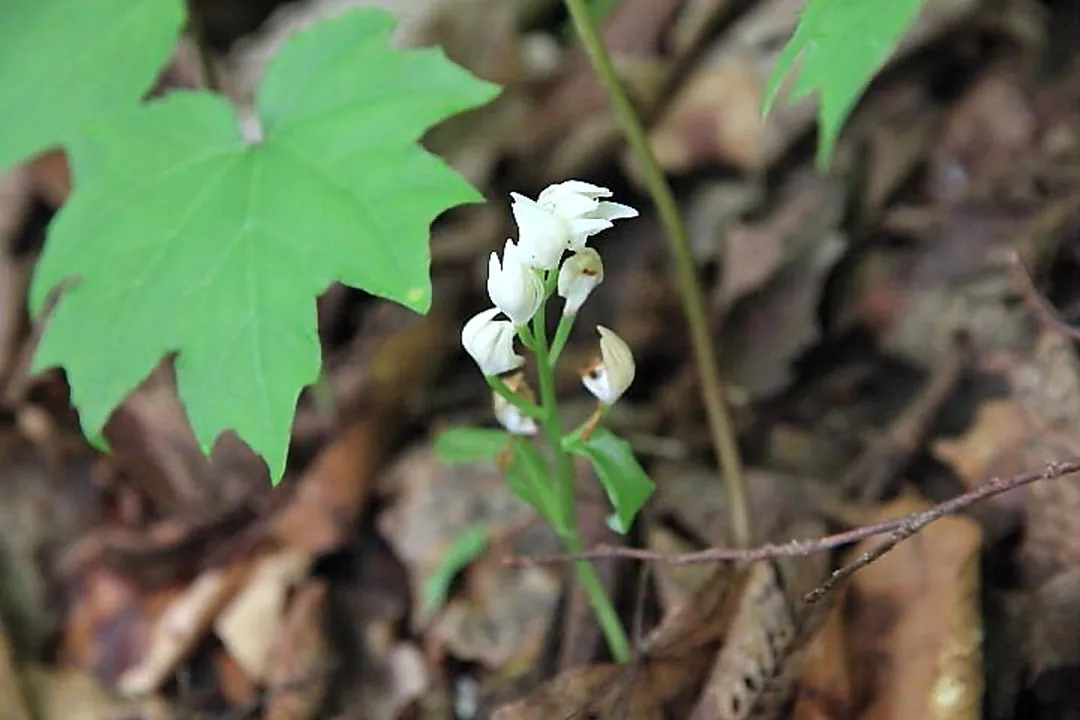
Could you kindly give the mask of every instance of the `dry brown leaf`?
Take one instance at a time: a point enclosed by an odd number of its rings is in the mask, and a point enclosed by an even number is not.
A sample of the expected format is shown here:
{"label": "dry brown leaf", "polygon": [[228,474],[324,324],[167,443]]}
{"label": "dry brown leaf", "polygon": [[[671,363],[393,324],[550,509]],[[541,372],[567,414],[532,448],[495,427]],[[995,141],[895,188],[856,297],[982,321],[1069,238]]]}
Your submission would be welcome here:
{"label": "dry brown leaf", "polygon": [[[443,466],[427,443],[403,453],[380,479],[380,486],[393,495],[392,503],[377,518],[377,528],[407,567],[414,592],[413,625],[419,629],[427,627],[433,619],[423,606],[420,590],[439,565],[447,548],[463,532],[477,524],[493,527],[513,527],[533,512],[526,504],[511,493],[502,477],[491,463],[480,463]],[[498,563],[487,568],[496,574],[486,579],[487,569],[478,573],[474,581],[489,589],[473,596],[481,604],[488,601],[479,596],[492,590],[504,597],[491,597],[492,603],[512,605],[516,592],[526,593],[518,600],[531,606],[532,623],[547,623],[547,615],[540,608],[553,601],[558,591],[551,571],[545,569],[535,573],[524,573],[512,568],[497,569]],[[553,532],[537,522],[512,537],[507,552],[529,552],[558,551]],[[514,647],[513,639],[503,636],[489,649]],[[503,620],[518,616],[508,605]],[[453,614],[473,615],[476,609],[467,612],[460,606]]]}
{"label": "dry brown leaf", "polygon": [[1031,678],[1036,681],[1040,675],[1056,670],[1070,669],[1080,665],[1080,604],[1076,603],[1080,595],[1080,569],[1070,568],[1058,574],[1030,593],[1020,621],[1022,628],[1020,635],[1023,645],[1022,650]]}
{"label": "dry brown leaf", "polygon": [[467,568],[468,593],[452,599],[436,618],[428,636],[429,642],[459,658],[501,669],[503,675],[515,677],[533,669],[539,660],[561,591],[561,582],[546,568],[529,567],[517,568],[505,566],[501,558],[489,555]]}
{"label": "dry brown leaf", "polygon": [[944,205],[956,205],[1015,193],[1017,182],[1031,181],[1023,172],[1018,172],[1017,159],[1034,155],[1037,128],[1035,116],[1029,100],[1021,86],[1026,78],[1021,77],[1012,63],[1009,68],[999,67],[987,72],[949,112],[938,145],[930,157],[927,170],[927,192],[933,200]]}
{"label": "dry brown leaf", "polygon": [[250,679],[257,682],[264,681],[270,669],[269,665],[274,642],[274,629],[281,624],[289,591],[308,574],[312,560],[311,553],[302,549],[288,549],[269,554],[256,561],[243,587],[222,611],[214,622],[214,631]]}
{"label": "dry brown leaf", "polygon": [[216,680],[222,696],[229,704],[235,706],[255,702],[259,687],[226,649],[221,647],[214,647],[212,657]]}
{"label": "dry brown leaf", "polygon": [[[58,463],[56,476],[36,450],[9,431],[0,434],[0,611],[8,623],[8,637],[17,656],[32,659],[41,657],[63,621],[58,595],[55,591],[50,571],[54,570],[58,555],[88,528],[99,509],[100,499],[92,485],[87,458],[82,458]],[[66,588],[72,601],[78,603],[78,589]]]}
{"label": "dry brown leaf", "polygon": [[154,692],[165,682],[211,628],[214,621],[242,584],[250,569],[248,563],[238,563],[226,568],[209,570],[200,575],[183,593],[171,601],[154,623],[145,655],[137,665],[126,670],[117,683],[119,690],[129,696],[137,696]]}
{"label": "dry brown leaf", "polygon": [[173,712],[164,702],[156,698],[125,700],[114,697],[89,676],[75,670],[50,670],[33,666],[23,671],[23,681],[33,718],[37,720],[127,720],[134,717],[149,720],[169,720],[174,717]]}
{"label": "dry brown leaf", "polygon": [[974,423],[963,435],[955,439],[940,439],[933,442],[933,454],[951,466],[969,488],[978,486],[991,477],[1008,475],[1014,471],[1018,472],[1027,466],[1023,459],[1027,444],[1034,430],[1026,408],[1017,400],[1011,397],[987,401],[978,408]]}
{"label": "dry brown leaf", "polygon": [[840,303],[833,327],[848,327],[854,323],[868,328],[877,334],[884,350],[923,367],[938,367],[954,352],[957,332],[967,332],[977,357],[1001,349],[1015,349],[1030,346],[1028,311],[1007,301],[1014,295],[1009,266],[1015,240],[1030,225],[997,209],[990,211],[953,212],[941,219],[930,218],[928,227],[916,233],[926,240],[910,248],[879,247],[859,257],[848,283],[852,295]]}
{"label": "dry brown leaf", "polygon": [[339,437],[326,446],[298,481],[296,489],[288,504],[273,520],[273,533],[278,542],[287,547],[302,549],[316,555],[336,549],[347,538],[366,503],[373,478],[385,451],[384,429],[377,418],[365,417],[348,426]]}
{"label": "dry brown leaf", "polygon": [[0,615],[0,697],[5,705],[5,712],[3,716],[5,720],[31,720],[28,707],[24,696],[19,675],[3,618]]}
{"label": "dry brown leaf", "polygon": [[[690,462],[661,462],[655,467],[654,477],[663,478],[650,502],[657,512],[672,515],[705,546],[720,546],[726,544],[730,539],[729,507],[721,490],[722,480],[714,468]],[[758,467],[747,467],[745,473],[758,533],[763,537],[772,538],[785,533],[791,525],[805,514],[807,505],[800,477]]]}
{"label": "dry brown leaf", "polygon": [[[862,691],[863,718],[871,720],[923,718],[941,720],[976,720],[979,716],[983,692],[981,644],[982,626],[979,602],[979,555],[981,536],[977,523],[967,518],[953,516],[936,521],[855,575],[850,590],[848,627],[851,646],[854,685]],[[897,500],[882,509],[882,519],[926,508],[923,502],[908,498]],[[868,550],[877,540],[867,540],[852,551],[851,558]]]}
{"label": "dry brown leaf", "polygon": [[816,237],[816,242],[801,252],[762,289],[739,302],[726,317],[721,333],[721,345],[727,349],[722,359],[725,366],[725,376],[741,401],[758,399],[772,394],[789,384],[792,362],[816,341],[820,334],[818,310],[826,278],[847,247],[847,238],[838,232],[826,231]]}
{"label": "dry brown leaf", "polygon": [[[1030,467],[1029,450],[1033,438],[1037,433],[1027,408],[1014,397],[986,401],[978,407],[973,425],[961,436],[954,439],[937,439],[932,444],[933,454],[951,467],[968,489],[975,488],[994,477],[1000,477],[1022,472]],[[1014,529],[1020,521],[1030,488],[1023,488],[986,499],[975,511],[991,539],[1001,537]]]}
{"label": "dry brown leaf", "polygon": [[626,666],[607,664],[575,669],[562,674],[533,692],[525,699],[502,706],[493,715],[494,720],[548,720],[552,718],[621,717],[645,720],[662,719],[664,706],[677,699],[698,684],[726,633],[746,587],[749,571],[724,565],[717,568],[692,601],[668,614],[643,643],[640,656]]}
{"label": "dry brown leaf", "polygon": [[837,591],[837,596],[819,633],[808,645],[804,662],[806,668],[799,684],[798,694],[791,720],[844,720],[854,717],[855,696],[848,664],[846,629],[844,623],[844,597],[846,586]]}
{"label": "dry brown leaf", "polygon": [[[1044,330],[1040,334],[1030,355],[1021,359],[1016,358],[1005,368],[1015,398],[1022,403],[1033,427],[1024,462],[1029,466],[1077,453],[1076,432],[1080,425],[1080,364],[1072,341],[1051,330]],[[1051,482],[1036,483],[1030,486],[1025,498],[1025,531],[1018,553],[1018,565],[1022,580],[1028,587],[1035,587],[1065,569],[1075,567],[1080,555],[1080,479],[1067,477]]]}
{"label": "dry brown leaf", "polygon": [[[690,717],[694,720],[710,720],[719,716],[729,720],[779,720],[792,700],[804,668],[807,645],[818,632],[828,613],[830,600],[806,607],[801,597],[819,585],[827,575],[827,557],[819,555],[801,558],[788,558],[754,564],[750,569],[748,580],[724,643],[715,659],[704,689]],[[797,523],[792,530],[796,536],[807,535],[811,525],[818,531],[817,523]]]}
{"label": "dry brown leaf", "polygon": [[83,571],[80,578],[68,588],[74,598],[65,618],[61,656],[65,664],[70,664],[109,684],[113,684],[123,672],[144,656],[149,639],[152,618],[147,610],[145,599],[131,580],[101,566],[91,566]]}
{"label": "dry brown leaf", "polygon": [[943,112],[940,105],[932,100],[923,76],[912,76],[888,85],[867,99],[866,108],[843,130],[860,151],[855,156],[856,163],[861,161],[861,169],[853,171],[865,176],[860,194],[859,222],[867,224],[878,221],[888,202],[923,165],[937,137]]}
{"label": "dry brown leaf", "polygon": [[269,693],[264,716],[265,720],[315,720],[324,701],[330,675],[334,661],[325,626],[327,588],[323,581],[307,580],[296,592],[288,608],[284,621],[277,630],[269,676]]}
{"label": "dry brown leaf", "polygon": [[168,513],[187,507],[209,506],[212,489],[206,481],[209,464],[191,430],[177,394],[170,363],[162,363],[123,403],[110,417],[102,432],[111,447],[114,460],[137,484],[138,489],[150,497],[161,512]]}
{"label": "dry brown leaf", "polygon": [[[658,563],[650,569],[656,582],[657,590],[661,606],[667,612],[673,612],[681,608],[691,601],[713,574],[714,570],[706,564],[673,565],[666,563]],[[678,534],[658,523],[647,522],[645,528],[646,547],[652,551],[673,554],[695,551],[700,547],[687,542]],[[668,476],[658,475],[665,478],[665,483]]]}
{"label": "dry brown leaf", "polygon": [[805,101],[795,106],[778,105],[766,124],[759,113],[762,91],[781,42],[791,35],[803,0],[769,0],[756,5],[720,37],[683,84],[651,132],[651,144],[661,163],[668,171],[679,174],[714,164],[730,164],[745,170],[759,170],[778,156],[792,139],[791,135],[800,133],[812,118],[813,106]]}
{"label": "dry brown leaf", "polygon": [[[432,689],[432,684],[438,678],[428,669],[428,662],[416,644],[399,639],[398,623],[386,618],[379,618],[373,622],[369,621],[364,624],[360,662],[357,667],[355,680],[350,680],[342,714],[343,720],[396,720],[404,716],[405,711]],[[441,714],[421,717],[443,717]]]}
{"label": "dry brown leaf", "polygon": [[[582,174],[584,169],[597,164],[619,147],[621,134],[610,112],[610,106],[583,50],[579,47],[568,52],[556,77],[538,93],[527,118],[527,132],[516,132],[515,153],[530,170],[533,182],[544,184]],[[624,86],[638,110],[646,117],[653,113],[669,81],[677,57],[692,49],[683,45],[675,55],[667,39],[683,3],[677,0],[622,0],[603,21],[600,31]]]}

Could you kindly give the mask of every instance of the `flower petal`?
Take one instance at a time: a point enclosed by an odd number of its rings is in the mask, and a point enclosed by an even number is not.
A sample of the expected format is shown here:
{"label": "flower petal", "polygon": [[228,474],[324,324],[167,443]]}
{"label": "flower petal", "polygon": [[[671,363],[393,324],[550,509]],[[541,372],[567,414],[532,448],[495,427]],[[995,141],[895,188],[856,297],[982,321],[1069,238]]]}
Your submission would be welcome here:
{"label": "flower petal", "polygon": [[611,220],[624,219],[637,217],[639,214],[637,210],[629,206],[618,203],[604,201],[606,202],[600,202],[597,208],[589,213],[587,217]]}
{"label": "flower petal", "polygon": [[555,267],[562,254],[569,247],[571,232],[568,223],[532,200],[516,193],[512,193],[513,200],[512,212],[519,229],[519,240],[518,247],[524,262],[533,267],[548,269]]}

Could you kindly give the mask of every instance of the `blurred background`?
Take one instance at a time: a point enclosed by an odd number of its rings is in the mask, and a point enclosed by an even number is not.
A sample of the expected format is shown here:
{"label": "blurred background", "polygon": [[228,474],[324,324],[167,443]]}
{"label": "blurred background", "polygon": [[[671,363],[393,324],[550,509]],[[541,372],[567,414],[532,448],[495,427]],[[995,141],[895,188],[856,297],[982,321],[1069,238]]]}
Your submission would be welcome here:
{"label": "blurred background", "polygon": [[[643,214],[598,237],[606,279],[584,307],[563,362],[560,389],[568,414],[589,412],[576,371],[596,354],[596,323],[615,329],[635,350],[638,378],[610,419],[657,482],[657,491],[628,537],[606,530],[606,498],[584,466],[577,491],[586,541],[682,552],[728,543],[728,514],[665,239],[639,173],[560,3],[553,0],[197,0],[224,90],[240,104],[249,99],[266,62],[290,33],[354,6],[382,6],[402,18],[395,41],[402,46],[440,45],[458,63],[505,88],[496,102],[436,127],[424,141],[481,190],[489,202],[450,210],[431,229],[435,304],[426,317],[340,286],[319,299],[328,394],[300,398],[285,481],[272,489],[263,464],[235,437],[225,436],[205,459],[187,426],[167,361],[112,415],[104,434],[113,452],[103,456],[82,438],[62,373],[27,374],[38,330],[26,315],[26,290],[50,220],[71,188],[64,154],[48,152],[0,178],[0,720],[151,718],[373,719],[504,718],[735,718],[819,720],[1080,718],[1080,480],[1038,482],[931,525],[811,608],[800,597],[864,547],[746,567],[603,561],[597,567],[645,650],[629,668],[610,667],[590,609],[560,565],[510,566],[506,557],[557,551],[556,539],[505,486],[492,463],[442,466],[431,450],[436,432],[458,424],[492,425],[489,390],[459,345],[462,321],[485,306],[486,257],[514,233],[508,193],[535,195],[548,184],[575,177],[605,186]],[[927,0],[916,24],[851,116],[827,171],[814,170],[814,105],[779,103],[764,122],[758,113],[764,84],[805,3],[798,0],[600,0],[591,8],[685,214],[740,442],[761,542],[817,536],[916,510],[1000,477],[1080,454],[1080,328],[1080,205],[1080,5],[1062,0]],[[491,548],[450,578],[439,570],[456,537],[478,524],[490,529]],[[153,92],[199,86],[198,53],[185,38]]]}

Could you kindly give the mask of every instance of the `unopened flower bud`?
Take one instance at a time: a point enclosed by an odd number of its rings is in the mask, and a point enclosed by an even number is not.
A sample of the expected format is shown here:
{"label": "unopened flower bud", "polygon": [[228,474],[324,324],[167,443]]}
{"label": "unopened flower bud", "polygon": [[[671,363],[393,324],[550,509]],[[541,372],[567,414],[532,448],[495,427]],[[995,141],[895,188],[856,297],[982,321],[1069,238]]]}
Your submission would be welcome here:
{"label": "unopened flower bud", "polygon": [[487,289],[490,297],[495,306],[508,316],[515,326],[520,326],[529,322],[538,309],[543,299],[543,289],[540,279],[527,264],[518,247],[509,238],[506,242],[501,264],[497,253],[492,252],[489,258]]}
{"label": "unopened flower bud", "polygon": [[[535,435],[539,429],[535,419],[525,414],[502,395],[496,391],[493,396],[494,415],[500,424],[511,434],[530,436]],[[523,374],[519,373],[506,380],[507,387],[524,399],[532,401],[533,397],[526,384]]]}
{"label": "unopened flower bud", "polygon": [[500,312],[499,308],[492,308],[476,315],[464,325],[461,335],[462,345],[477,364],[485,376],[498,375],[520,367],[524,364],[524,358],[516,354],[513,348],[515,331],[511,322],[504,320],[494,320],[495,316]]}
{"label": "unopened flower bud", "polygon": [[628,345],[617,335],[607,327],[599,326],[601,359],[582,372],[582,383],[603,405],[612,405],[623,395],[633,381],[636,369],[632,353]]}
{"label": "unopened flower bud", "polygon": [[594,249],[586,247],[572,255],[563,262],[558,275],[557,288],[558,295],[566,300],[563,311],[564,316],[576,314],[594,288],[603,281],[603,265],[599,253]]}

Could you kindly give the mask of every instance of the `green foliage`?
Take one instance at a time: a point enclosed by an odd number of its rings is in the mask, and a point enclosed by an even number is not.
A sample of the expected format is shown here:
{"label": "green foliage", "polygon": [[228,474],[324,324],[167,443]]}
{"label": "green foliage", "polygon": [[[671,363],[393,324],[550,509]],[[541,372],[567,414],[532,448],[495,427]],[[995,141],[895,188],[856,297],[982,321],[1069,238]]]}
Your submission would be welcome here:
{"label": "green foliage", "polygon": [[[781,53],[767,85],[763,101],[763,115],[768,113],[786,76],[794,72],[795,78],[790,100],[796,101],[818,91],[819,138],[817,159],[819,166],[828,164],[844,122],[875,73],[882,67],[901,39],[917,18],[923,0],[810,0],[802,12],[795,32]],[[797,60],[801,66],[794,70]]]}
{"label": "green foliage", "polygon": [[416,143],[426,129],[450,115],[489,101],[498,90],[454,65],[438,50],[400,51],[388,45],[395,22],[387,12],[364,10],[346,13],[292,37],[269,66],[254,103],[263,138],[254,144],[243,139],[231,104],[213,94],[180,92],[93,123],[68,146],[77,189],[54,221],[31,290],[31,308],[37,314],[50,290],[72,276],[76,283],[61,294],[35,357],[35,370],[57,365],[65,367],[85,433],[95,435],[119,402],[167,354],[175,351],[178,387],[195,435],[206,452],[221,431],[233,429],[267,462],[274,482],[282,476],[298,392],[317,378],[321,363],[314,300],[335,280],[425,312],[430,304],[428,229],[432,218],[450,206],[482,199],[466,181]]}
{"label": "green foliage", "polygon": [[457,536],[430,575],[426,578],[421,589],[421,608],[424,613],[431,613],[438,609],[444,602],[454,577],[464,568],[487,550],[489,543],[489,533],[484,525],[473,525]]}
{"label": "green foliage", "polygon": [[637,461],[629,444],[602,427],[597,427],[585,442],[574,436],[568,436],[567,449],[573,453],[588,458],[615,511],[608,519],[608,524],[614,531],[624,534],[628,531],[635,517],[655,489],[655,485]]}
{"label": "green foliage", "polygon": [[0,170],[50,147],[71,140],[86,123],[125,107],[134,106],[152,86],[158,72],[171,55],[184,20],[184,0],[3,0],[0,24],[0,68],[5,68],[0,83]]}
{"label": "green foliage", "polygon": [[436,455],[444,464],[451,465],[462,464],[491,459],[509,447],[510,437],[506,431],[495,429],[467,427],[454,427],[441,432],[434,440],[433,448]]}
{"label": "green foliage", "polygon": [[535,509],[540,516],[553,527],[561,526],[554,479],[549,465],[530,441],[515,437],[512,447],[511,459],[505,474],[508,486],[512,493]]}

